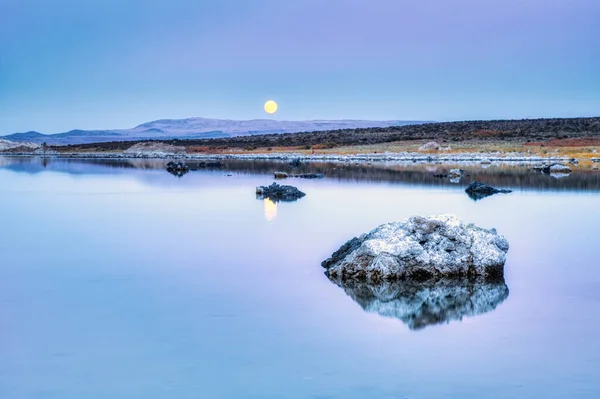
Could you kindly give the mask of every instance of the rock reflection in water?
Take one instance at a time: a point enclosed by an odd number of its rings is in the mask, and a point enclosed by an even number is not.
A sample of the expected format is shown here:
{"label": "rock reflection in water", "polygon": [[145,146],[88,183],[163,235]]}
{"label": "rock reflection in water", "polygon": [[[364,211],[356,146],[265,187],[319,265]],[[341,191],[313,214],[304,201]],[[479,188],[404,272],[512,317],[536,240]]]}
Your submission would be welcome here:
{"label": "rock reflection in water", "polygon": [[503,278],[497,279],[479,279],[439,279],[424,281],[385,281],[377,284],[353,281],[335,282],[356,302],[367,312],[376,313],[384,317],[397,318],[407,325],[412,330],[419,330],[431,325],[444,324],[453,321],[461,321],[463,317],[474,316],[490,312],[509,297],[509,290]]}

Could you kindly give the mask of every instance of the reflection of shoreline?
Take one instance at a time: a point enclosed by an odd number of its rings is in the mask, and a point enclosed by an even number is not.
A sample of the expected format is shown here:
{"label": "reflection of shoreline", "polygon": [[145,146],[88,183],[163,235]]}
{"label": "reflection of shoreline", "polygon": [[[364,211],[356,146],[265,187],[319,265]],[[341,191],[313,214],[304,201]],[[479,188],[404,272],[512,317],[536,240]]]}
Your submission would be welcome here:
{"label": "reflection of shoreline", "polygon": [[277,215],[277,203],[272,201],[268,198],[263,199],[264,207],[264,212],[265,218],[267,221],[271,221],[275,219]]}
{"label": "reflection of shoreline", "polygon": [[[224,160],[225,165],[220,171],[251,175],[267,175],[272,178],[274,170],[293,174],[316,173],[323,173],[327,180],[333,180],[363,182],[385,182],[436,187],[449,187],[455,189],[461,186],[466,187],[473,179],[495,187],[515,189],[551,190],[556,191],[600,191],[600,172],[586,167],[573,167],[574,171],[567,178],[557,179],[533,170],[532,165],[504,164],[480,165],[476,163],[466,164],[437,164],[433,162],[421,163],[374,163],[370,165],[366,163],[314,162],[302,162],[300,167],[292,167],[286,162],[279,160],[251,161],[231,160]],[[73,174],[103,174],[114,173],[117,169],[122,173],[132,170],[158,170],[165,171],[168,160],[154,159],[86,159],[46,158],[47,166],[43,167],[39,157],[4,157],[0,154],[0,167],[17,172],[34,173],[49,170]],[[449,179],[437,178],[433,174],[444,174],[453,168],[460,168],[465,170],[468,176],[461,179],[458,185]],[[185,161],[192,169],[195,165],[193,161]],[[205,173],[201,170],[192,173]]]}
{"label": "reflection of shoreline", "polygon": [[366,311],[386,317],[399,319],[412,330],[419,330],[431,325],[444,324],[454,321],[461,321],[463,317],[470,317],[490,312],[509,297],[509,290],[503,279],[496,279],[492,280],[481,278],[476,279],[435,279],[422,282],[412,281],[388,281],[376,284],[351,281],[345,282],[335,282],[356,302]]}

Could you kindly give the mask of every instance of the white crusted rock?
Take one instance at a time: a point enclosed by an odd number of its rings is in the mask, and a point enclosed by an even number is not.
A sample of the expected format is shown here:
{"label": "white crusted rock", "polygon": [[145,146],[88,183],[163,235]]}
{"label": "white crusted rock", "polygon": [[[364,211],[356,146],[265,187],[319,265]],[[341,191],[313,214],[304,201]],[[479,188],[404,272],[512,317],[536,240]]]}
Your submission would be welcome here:
{"label": "white crusted rock", "polygon": [[322,264],[331,279],[339,281],[347,280],[374,281],[401,279],[425,279],[433,277],[501,276],[509,245],[507,240],[493,229],[484,229],[471,224],[465,224],[452,215],[426,217],[414,216],[404,221],[385,224],[360,237],[350,240]]}

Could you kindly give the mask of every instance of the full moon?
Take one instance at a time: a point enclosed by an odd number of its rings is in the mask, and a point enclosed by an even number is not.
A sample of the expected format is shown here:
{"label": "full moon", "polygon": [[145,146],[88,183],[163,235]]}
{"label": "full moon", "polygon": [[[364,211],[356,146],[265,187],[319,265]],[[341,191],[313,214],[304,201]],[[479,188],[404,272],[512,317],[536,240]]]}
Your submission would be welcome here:
{"label": "full moon", "polygon": [[274,114],[278,109],[278,105],[275,101],[269,100],[264,105],[264,109],[267,113],[272,114]]}

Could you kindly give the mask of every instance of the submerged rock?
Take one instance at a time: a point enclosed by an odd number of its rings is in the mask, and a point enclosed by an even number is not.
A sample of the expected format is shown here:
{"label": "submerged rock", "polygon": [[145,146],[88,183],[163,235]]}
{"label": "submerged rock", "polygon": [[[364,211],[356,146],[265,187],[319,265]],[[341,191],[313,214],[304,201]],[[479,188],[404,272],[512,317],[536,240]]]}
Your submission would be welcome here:
{"label": "submerged rock", "polygon": [[295,187],[292,186],[280,185],[276,183],[273,183],[269,186],[260,186],[256,188],[256,192],[257,196],[261,199],[267,198],[275,202],[282,201],[294,201],[301,198],[305,196],[306,194],[302,192]]}
{"label": "submerged rock", "polygon": [[475,181],[474,181],[464,190],[470,198],[476,201],[498,193],[511,193],[513,190],[501,189],[497,189],[488,185]]}
{"label": "submerged rock", "polygon": [[448,277],[502,276],[505,259],[509,246],[507,240],[493,229],[487,230],[471,224],[464,224],[454,216],[442,215],[427,218],[415,216],[403,221],[381,225],[367,234],[352,239],[345,244],[328,259],[322,263],[329,278],[336,281],[355,280],[373,282],[402,279],[409,280],[426,280],[431,278]]}
{"label": "submerged rock", "polygon": [[464,317],[471,317],[492,311],[509,296],[509,290],[503,278],[461,278],[457,279],[433,279],[425,281],[382,281],[378,283],[369,283],[352,280],[344,281],[334,281],[356,302],[367,312],[379,314],[384,317],[399,319],[412,330],[419,330],[429,326],[448,323],[452,321],[460,321]]}

